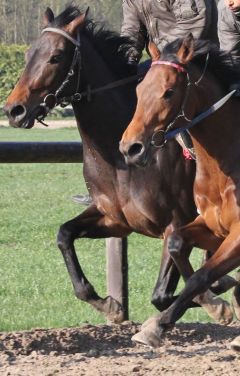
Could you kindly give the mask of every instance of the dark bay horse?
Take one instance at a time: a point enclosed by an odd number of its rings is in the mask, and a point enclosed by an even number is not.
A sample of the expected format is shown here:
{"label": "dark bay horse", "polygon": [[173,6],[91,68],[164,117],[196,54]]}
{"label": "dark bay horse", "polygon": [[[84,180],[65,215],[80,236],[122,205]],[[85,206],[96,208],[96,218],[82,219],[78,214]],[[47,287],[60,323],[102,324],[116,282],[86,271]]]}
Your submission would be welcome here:
{"label": "dark bay horse", "polygon": [[[87,187],[94,202],[84,212],[60,227],[57,241],[70,275],[76,296],[80,299],[89,303],[114,321],[122,320],[122,311],[119,303],[110,297],[101,298],[87,279],[82,270],[75,251],[74,240],[84,237],[91,238],[124,237],[134,231],[147,236],[160,238],[164,234],[170,233],[174,229],[193,220],[197,215],[193,197],[192,187],[195,174],[195,162],[183,159],[181,147],[173,139],[163,150],[159,150],[149,167],[141,169],[127,166],[122,155],[119,151],[119,143],[121,136],[132,116],[136,105],[136,97],[135,92],[136,80],[107,90],[106,86],[132,75],[124,57],[124,51],[118,48],[124,44],[124,39],[117,35],[99,28],[75,7],[70,6],[55,19],[53,12],[48,8],[44,18],[44,28],[41,35],[28,52],[26,68],[8,99],[5,109],[11,123],[14,127],[31,128],[34,124],[35,119],[42,119],[56,103],[72,103],[83,145],[84,175]],[[153,295],[153,302],[158,309],[162,310],[169,306],[175,299],[174,293],[179,279],[179,273],[164,245],[160,274]],[[230,322],[232,315],[227,303],[215,300],[222,310],[212,315],[217,319]],[[200,303],[209,304],[209,296],[204,300],[188,304],[191,306]],[[189,255],[192,248],[187,245],[185,252]]]}
{"label": "dark bay horse", "polygon": [[[196,179],[194,185],[195,201],[200,214],[194,221],[174,231],[168,238],[168,249],[187,284],[175,302],[160,315],[148,320],[134,339],[146,344],[159,345],[163,331],[171,327],[183,314],[194,297],[203,293],[219,278],[240,266],[240,128],[239,124],[240,114],[240,98],[228,94],[230,85],[239,81],[239,72],[234,68],[230,59],[219,51],[199,41],[195,43],[191,34],[183,40],[179,40],[167,46],[160,55],[155,45],[151,45],[153,61],[152,66],[138,88],[138,105],[134,116],[121,141],[120,148],[126,159],[133,159],[138,165],[150,163],[156,151],[154,145],[166,147],[168,138],[177,132],[188,128],[192,138],[197,159]],[[187,243],[192,246],[196,246],[209,251],[211,256],[199,270],[194,272],[183,247]],[[235,292],[235,300],[240,303],[240,290],[239,285]],[[221,106],[216,112],[212,106],[215,103]],[[213,113],[207,116],[208,108]],[[195,125],[197,115],[200,122]],[[218,101],[223,97],[223,102]],[[239,310],[237,316],[240,319]]]}

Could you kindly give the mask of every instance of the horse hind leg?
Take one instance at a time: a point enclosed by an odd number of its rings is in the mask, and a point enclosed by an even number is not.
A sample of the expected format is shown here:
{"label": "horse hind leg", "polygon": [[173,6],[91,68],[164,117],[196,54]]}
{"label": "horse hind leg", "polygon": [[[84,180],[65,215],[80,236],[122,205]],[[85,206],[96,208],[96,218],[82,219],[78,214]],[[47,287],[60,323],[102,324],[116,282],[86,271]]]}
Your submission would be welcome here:
{"label": "horse hind leg", "polygon": [[[112,235],[108,233],[106,226],[105,229],[101,222],[104,218],[95,206],[91,206],[77,217],[61,225],[57,238],[57,244],[63,256],[68,272],[70,276],[76,297],[81,300],[88,303],[106,316],[108,320],[115,323],[123,321],[124,315],[121,304],[110,296],[103,298],[100,297],[86,277],[79,263],[74,245],[75,239],[83,237],[94,238],[104,238]],[[112,236],[117,236],[113,234]]]}
{"label": "horse hind leg", "polygon": [[[212,310],[216,310],[216,311],[221,318],[221,309],[224,308],[221,304],[221,300],[216,299],[215,295],[219,295],[226,292],[232,288],[234,288],[233,290],[232,303],[233,312],[235,313],[237,319],[240,320],[240,272],[239,270],[236,274],[235,278],[232,277],[228,275],[223,276],[218,280],[212,284],[209,290],[213,293],[211,297],[209,295],[210,303],[212,299],[211,308],[209,304],[209,309]],[[210,252],[206,251],[205,253],[205,257],[203,259],[202,266],[211,256]]]}
{"label": "horse hind leg", "polygon": [[[215,282],[214,282],[210,288],[211,291],[216,295],[220,295],[226,292],[232,288],[237,286],[238,285],[238,281],[232,277],[228,275],[225,275]],[[202,262],[202,267],[204,264],[212,255],[209,251],[205,251],[204,254]]]}

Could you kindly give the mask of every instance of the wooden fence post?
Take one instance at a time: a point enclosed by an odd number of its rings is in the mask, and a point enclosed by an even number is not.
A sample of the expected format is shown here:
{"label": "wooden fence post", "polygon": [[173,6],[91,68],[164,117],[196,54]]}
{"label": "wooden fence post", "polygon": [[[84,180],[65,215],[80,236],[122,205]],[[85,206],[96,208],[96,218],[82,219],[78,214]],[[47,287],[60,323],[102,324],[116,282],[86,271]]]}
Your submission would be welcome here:
{"label": "wooden fence post", "polygon": [[128,301],[128,266],[127,243],[128,243],[127,238],[107,238],[106,241],[107,263],[107,294],[111,296],[115,299],[122,305],[123,309],[123,320],[129,320]]}

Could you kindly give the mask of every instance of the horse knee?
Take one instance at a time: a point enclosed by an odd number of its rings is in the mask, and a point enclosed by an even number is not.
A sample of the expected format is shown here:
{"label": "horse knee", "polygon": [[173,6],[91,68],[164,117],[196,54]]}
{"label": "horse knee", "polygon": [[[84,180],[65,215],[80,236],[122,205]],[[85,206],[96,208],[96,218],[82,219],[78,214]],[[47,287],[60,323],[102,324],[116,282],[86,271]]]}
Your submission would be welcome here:
{"label": "horse knee", "polygon": [[151,302],[155,307],[157,309],[161,312],[168,308],[172,303],[173,302],[172,297],[173,296],[164,295],[160,295],[155,292],[153,292],[151,300]]}
{"label": "horse knee", "polygon": [[67,227],[66,224],[64,224],[60,226],[57,236],[57,244],[60,250],[63,250],[68,248],[73,242],[72,234]]}
{"label": "horse knee", "polygon": [[212,283],[211,278],[210,280],[210,275],[208,270],[203,270],[199,269],[201,270],[196,271],[188,280],[186,283],[186,287],[191,287],[192,290],[197,290],[197,294],[199,294],[203,293],[208,289],[209,289]]}
{"label": "horse knee", "polygon": [[175,232],[170,235],[169,236],[167,240],[167,245],[170,256],[174,259],[178,258],[180,255],[181,249],[183,244],[183,240],[182,237]]}

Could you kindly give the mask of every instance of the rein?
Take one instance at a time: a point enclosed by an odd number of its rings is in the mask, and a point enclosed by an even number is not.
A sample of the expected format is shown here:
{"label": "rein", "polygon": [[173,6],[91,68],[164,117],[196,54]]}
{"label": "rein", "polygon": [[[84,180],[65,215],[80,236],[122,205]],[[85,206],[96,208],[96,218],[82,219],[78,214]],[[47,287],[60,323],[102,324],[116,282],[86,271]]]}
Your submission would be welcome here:
{"label": "rein", "polygon": [[[82,67],[81,64],[81,45],[80,34],[77,35],[77,40],[71,37],[68,33],[61,29],[52,27],[48,27],[42,30],[42,34],[45,32],[51,32],[59,34],[63,36],[75,45],[75,49],[72,62],[69,70],[65,79],[58,89],[56,90],[55,94],[53,93],[47,94],[40,105],[43,111],[43,114],[39,115],[37,119],[39,122],[46,126],[49,126],[42,120],[47,116],[48,112],[58,105],[65,107],[69,104],[76,102],[80,102],[82,98],[86,97],[90,103],[92,95],[93,94],[116,88],[138,80],[143,76],[139,74],[116,81],[101,87],[92,90],[89,84],[86,91],[82,92],[78,92],[80,84],[80,75]],[[74,68],[78,63],[78,71],[77,78],[76,91],[72,96],[67,96],[59,97],[60,94],[68,84],[75,74]]]}
{"label": "rein", "polygon": [[198,115],[187,124],[181,128],[177,128],[171,131],[166,132],[165,135],[165,139],[168,140],[173,138],[178,134],[191,128],[206,118],[214,113],[218,110],[235,94],[237,90],[235,89],[234,89],[225,96],[220,99],[220,100],[216,102],[210,107],[205,111],[201,113]]}
{"label": "rein", "polygon": [[[205,111],[201,113],[191,120],[186,117],[184,109],[186,103],[189,95],[189,90],[191,86],[197,86],[202,80],[206,72],[209,59],[209,52],[206,57],[205,65],[202,73],[199,79],[193,83],[191,81],[187,70],[179,64],[174,63],[167,61],[156,61],[151,64],[154,65],[167,65],[172,67],[176,69],[180,72],[186,74],[187,78],[187,87],[185,95],[179,112],[171,123],[167,126],[166,130],[159,130],[153,133],[151,143],[151,145],[158,148],[162,148],[169,139],[175,138],[178,134],[188,130],[200,122],[204,119],[211,115],[221,108],[233,95],[236,91],[236,89],[230,92],[222,98],[215,103]],[[187,122],[184,126],[180,128],[172,129],[177,119],[183,117]]]}

